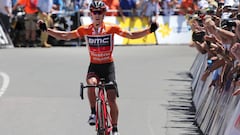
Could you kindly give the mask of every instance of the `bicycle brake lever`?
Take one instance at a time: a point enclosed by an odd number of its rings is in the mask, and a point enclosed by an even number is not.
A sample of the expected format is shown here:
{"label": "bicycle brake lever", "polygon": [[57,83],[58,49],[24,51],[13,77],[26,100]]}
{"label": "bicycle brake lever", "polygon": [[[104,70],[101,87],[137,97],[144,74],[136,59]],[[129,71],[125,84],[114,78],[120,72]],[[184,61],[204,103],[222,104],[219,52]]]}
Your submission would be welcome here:
{"label": "bicycle brake lever", "polygon": [[83,101],[84,97],[83,91],[84,87],[83,83],[80,83],[80,96]]}

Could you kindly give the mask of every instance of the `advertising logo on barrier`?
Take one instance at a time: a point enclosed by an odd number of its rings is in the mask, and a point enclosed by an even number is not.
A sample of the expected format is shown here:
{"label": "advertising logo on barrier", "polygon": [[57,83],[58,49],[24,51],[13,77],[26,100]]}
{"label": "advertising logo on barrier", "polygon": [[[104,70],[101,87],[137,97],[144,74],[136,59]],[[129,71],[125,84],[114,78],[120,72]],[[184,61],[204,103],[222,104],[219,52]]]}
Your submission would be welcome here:
{"label": "advertising logo on barrier", "polygon": [[[128,17],[127,16],[123,22],[123,19],[120,17],[117,18],[117,19],[119,23],[120,27],[126,30],[131,31],[142,30],[148,27],[149,26],[148,21],[149,20],[145,17],[141,18],[137,17],[132,18]],[[140,44],[156,44],[156,38],[153,32],[152,34],[150,34],[144,37],[136,39],[132,39],[124,38],[123,40],[123,44],[139,45]]]}
{"label": "advertising logo on barrier", "polygon": [[9,39],[8,35],[4,30],[4,29],[0,23],[0,48],[4,48],[9,47],[7,48],[12,47],[13,47],[13,45],[10,38]]}
{"label": "advertising logo on barrier", "polygon": [[171,32],[172,32],[172,28],[170,28],[168,23],[164,24],[160,24],[160,29],[156,32],[160,33],[162,38],[164,38],[170,36]]}
{"label": "advertising logo on barrier", "polygon": [[[172,16],[159,16],[157,20],[156,20],[159,24],[159,29],[154,33],[148,35],[142,38],[136,39],[127,39],[117,35],[114,36],[114,43],[117,45],[125,45],[130,44],[132,45],[137,44],[135,45],[144,44],[189,44],[191,41],[191,36],[192,32],[191,31],[190,26],[188,26],[186,19],[184,16],[180,16],[174,15]],[[112,24],[117,24],[126,30],[133,31],[137,30],[141,30],[148,27],[149,25],[147,18],[143,18],[137,17],[132,18],[126,17],[124,21],[123,21],[121,17],[109,16],[105,16],[104,21],[105,22],[114,23]],[[92,23],[91,17],[87,16],[84,16],[80,18],[80,20],[82,25],[86,25]]]}
{"label": "advertising logo on barrier", "polygon": [[171,16],[162,16],[157,19],[157,23],[158,22],[160,27],[159,28],[156,32],[156,36],[158,44],[189,44],[191,41],[191,35],[192,33],[189,25],[188,25],[185,17],[180,15],[175,15]]}

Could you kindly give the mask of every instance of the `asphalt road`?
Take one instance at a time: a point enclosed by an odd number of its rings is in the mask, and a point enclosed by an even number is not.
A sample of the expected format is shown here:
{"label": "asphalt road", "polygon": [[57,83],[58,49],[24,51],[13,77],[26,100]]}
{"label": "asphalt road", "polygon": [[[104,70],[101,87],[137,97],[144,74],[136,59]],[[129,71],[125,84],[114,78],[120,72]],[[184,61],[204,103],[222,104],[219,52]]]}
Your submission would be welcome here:
{"label": "asphalt road", "polygon": [[[0,129],[1,135],[95,135],[94,127],[88,126],[87,121],[90,112],[87,100],[80,100],[79,93],[79,86],[80,82],[84,82],[89,62],[88,52],[86,47],[56,47],[48,49],[42,48],[24,48],[0,49]],[[191,92],[190,88],[191,78],[188,77],[188,73],[191,66],[197,53],[195,49],[188,46],[130,46],[126,47],[116,46],[114,52],[117,79],[120,95],[118,102],[120,110],[119,123],[120,135],[198,135],[197,128],[193,125],[194,119],[194,114],[191,102]]]}

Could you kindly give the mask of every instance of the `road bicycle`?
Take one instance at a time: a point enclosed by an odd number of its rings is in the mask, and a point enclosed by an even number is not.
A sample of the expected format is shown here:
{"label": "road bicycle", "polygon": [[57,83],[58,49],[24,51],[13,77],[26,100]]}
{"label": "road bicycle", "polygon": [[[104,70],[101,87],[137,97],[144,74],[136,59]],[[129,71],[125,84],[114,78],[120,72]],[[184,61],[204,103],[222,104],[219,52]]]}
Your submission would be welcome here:
{"label": "road bicycle", "polygon": [[85,88],[97,88],[95,89],[96,91],[96,127],[97,135],[110,135],[112,130],[112,120],[109,111],[109,106],[106,95],[106,87],[110,87],[115,89],[116,91],[117,97],[119,97],[117,90],[117,88],[116,83],[113,82],[105,83],[104,79],[100,79],[100,83],[97,85],[84,85],[83,83],[79,84],[81,85],[80,90],[80,96],[83,101],[84,97],[83,90]]}

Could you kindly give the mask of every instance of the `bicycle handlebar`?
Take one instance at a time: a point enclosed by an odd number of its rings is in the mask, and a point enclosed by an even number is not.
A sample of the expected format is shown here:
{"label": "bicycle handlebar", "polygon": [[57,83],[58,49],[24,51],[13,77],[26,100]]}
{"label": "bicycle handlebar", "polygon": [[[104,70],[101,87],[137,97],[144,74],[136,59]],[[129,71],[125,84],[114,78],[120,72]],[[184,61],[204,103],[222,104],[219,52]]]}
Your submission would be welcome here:
{"label": "bicycle handlebar", "polygon": [[80,96],[83,101],[84,97],[83,90],[85,88],[97,88],[101,89],[102,87],[102,89],[106,87],[107,86],[114,87],[116,90],[117,97],[119,97],[118,91],[117,88],[116,83],[112,82],[107,83],[94,85],[85,85],[82,83],[80,83]]}

